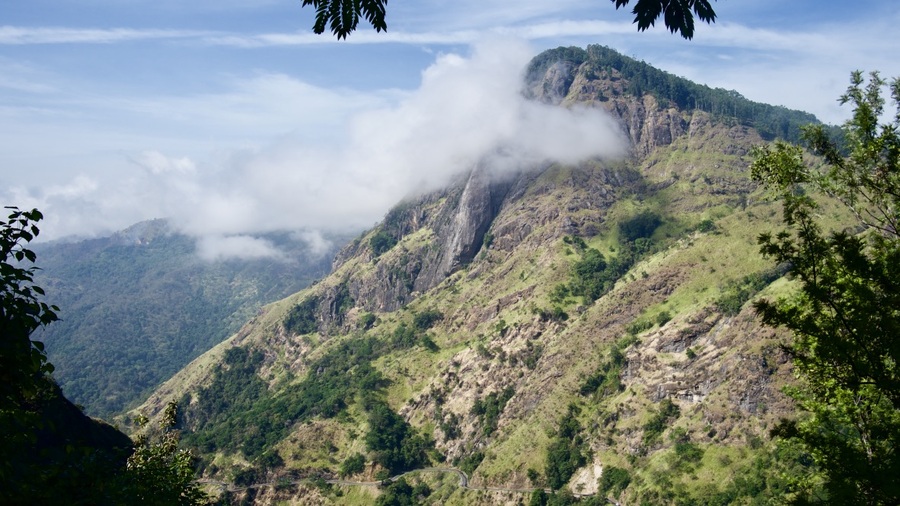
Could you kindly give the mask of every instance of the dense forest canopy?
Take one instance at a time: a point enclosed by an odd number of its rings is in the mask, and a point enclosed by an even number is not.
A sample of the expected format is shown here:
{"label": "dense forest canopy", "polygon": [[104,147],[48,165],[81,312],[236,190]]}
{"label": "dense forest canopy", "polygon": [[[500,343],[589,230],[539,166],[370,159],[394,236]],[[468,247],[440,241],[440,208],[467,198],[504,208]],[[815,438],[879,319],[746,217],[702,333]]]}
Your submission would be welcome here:
{"label": "dense forest canopy", "polygon": [[54,242],[35,245],[43,267],[35,273],[35,282],[49,290],[60,309],[60,321],[38,331],[39,338],[46,343],[50,360],[58,365],[54,373],[69,398],[95,416],[111,417],[141,402],[150,392],[194,358],[226,339],[266,304],[300,290],[329,271],[332,254],[345,238],[329,236],[332,246],[320,255],[311,251],[307,243],[286,233],[265,236],[284,253],[285,258],[203,260],[197,255],[195,238],[175,232],[165,220],[144,221],[109,237],[73,242]]}

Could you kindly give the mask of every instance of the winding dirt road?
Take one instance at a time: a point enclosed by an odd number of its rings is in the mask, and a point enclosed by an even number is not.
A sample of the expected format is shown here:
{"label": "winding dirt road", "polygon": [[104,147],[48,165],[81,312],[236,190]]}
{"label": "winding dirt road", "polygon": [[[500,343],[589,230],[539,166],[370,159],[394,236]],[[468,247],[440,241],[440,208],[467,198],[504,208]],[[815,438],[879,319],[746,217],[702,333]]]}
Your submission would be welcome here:
{"label": "winding dirt road", "polygon": [[[353,486],[379,487],[391,482],[395,482],[404,477],[418,473],[446,473],[455,474],[459,479],[459,486],[464,489],[474,491],[531,493],[539,489],[535,488],[473,487],[469,487],[469,477],[461,470],[456,468],[438,467],[429,467],[409,471],[389,478],[383,481],[369,481],[365,482],[336,479],[325,479],[325,483],[336,485]],[[273,482],[265,482],[242,486],[238,486],[224,481],[202,478],[196,483],[211,485],[218,487],[225,491],[232,492],[237,492],[245,490],[288,485],[307,484],[315,482],[315,478],[306,478],[288,481],[284,480]],[[619,503],[610,498],[606,498],[607,502],[612,505],[619,506]],[[589,497],[594,494],[582,494],[574,493],[574,497]],[[551,489],[543,489],[550,494]]]}

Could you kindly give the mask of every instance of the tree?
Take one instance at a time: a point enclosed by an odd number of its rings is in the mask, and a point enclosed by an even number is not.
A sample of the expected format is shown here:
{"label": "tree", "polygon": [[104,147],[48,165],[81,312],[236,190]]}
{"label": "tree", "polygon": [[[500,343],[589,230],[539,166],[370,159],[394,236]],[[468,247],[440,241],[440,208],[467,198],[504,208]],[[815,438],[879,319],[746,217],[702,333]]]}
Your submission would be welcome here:
{"label": "tree", "polygon": [[[128,458],[126,467],[129,497],[137,503],[151,505],[188,505],[205,504],[206,496],[194,481],[194,456],[190,451],[179,448],[179,432],[175,430],[177,407],[174,402],[170,402],[166,407],[157,431],[148,431],[136,437],[134,453]],[[147,430],[149,421],[146,417],[140,415],[136,421],[141,429]]]}
{"label": "tree", "polygon": [[324,33],[326,25],[329,25],[331,31],[339,39],[344,39],[357,28],[361,15],[379,32],[387,30],[385,6],[388,0],[303,0],[302,7],[311,5],[316,9],[315,22],[313,28],[314,33],[319,34]]}
{"label": "tree", "polygon": [[[387,31],[386,14],[387,0],[303,0],[302,6],[313,6],[316,12],[313,30],[316,34],[324,33],[327,26],[338,39],[344,39],[357,28],[361,17],[365,18],[377,32]],[[716,15],[709,0],[636,0],[632,13],[635,15],[634,21],[638,26],[638,31],[643,31],[653,25],[661,16],[666,27],[673,33],[677,32],[686,39],[692,39],[694,32],[694,15],[703,22],[711,23],[715,21]],[[631,0],[611,0],[617,9],[627,6]]]}
{"label": "tree", "polygon": [[37,255],[25,246],[40,233],[35,223],[43,217],[37,209],[22,211],[14,207],[6,207],[10,212],[7,221],[0,221],[0,398],[4,407],[21,402],[26,396],[36,391],[45,375],[53,371],[52,365],[48,363],[43,344],[30,338],[37,328],[57,320],[57,308],[40,301],[38,297],[44,295],[44,290],[32,282],[36,267],[23,267],[24,262],[34,263]]}
{"label": "tree", "polygon": [[587,460],[584,450],[585,443],[577,417],[580,413],[580,409],[574,404],[570,404],[567,413],[562,419],[555,435],[548,446],[545,461],[547,483],[552,490],[558,490],[567,484],[577,469],[586,464]]}
{"label": "tree", "polygon": [[166,428],[159,442],[151,442],[145,437],[139,437],[131,457],[132,443],[127,436],[105,423],[89,418],[63,396],[59,387],[49,375],[54,369],[48,361],[42,343],[31,338],[35,330],[57,320],[58,308],[41,301],[44,291],[33,283],[35,268],[36,254],[25,246],[40,233],[35,223],[43,218],[39,210],[21,211],[14,207],[7,207],[10,213],[6,221],[0,221],[0,435],[0,497],[5,504],[201,504],[205,497],[193,483],[193,471],[189,455],[177,449],[177,433],[170,431],[174,420],[174,404],[167,409],[164,421]]}
{"label": "tree", "polygon": [[[789,275],[798,281],[799,291],[791,298],[758,302],[755,306],[765,324],[790,328],[794,339],[784,347],[792,355],[800,384],[789,392],[808,416],[794,422],[783,422],[775,433],[802,445],[811,454],[820,471],[829,502],[840,504],[900,504],[900,133],[900,111],[886,124],[878,125],[886,104],[881,92],[887,83],[874,72],[866,83],[860,72],[853,72],[849,88],[839,101],[854,106],[853,117],[844,124],[841,144],[830,138],[822,126],[807,127],[804,135],[811,153],[822,157],[813,165],[805,162],[802,148],[781,142],[758,150],[752,168],[753,176],[775,191],[783,202],[787,231],[760,236],[762,254],[791,266]],[[821,206],[812,195],[816,193],[832,196],[852,219],[843,230],[827,231],[822,223]],[[900,78],[889,83],[892,106],[900,106]]]}
{"label": "tree", "polygon": [[36,254],[25,246],[40,233],[35,223],[43,217],[38,210],[22,211],[13,207],[6,207],[10,212],[6,221],[0,221],[0,433],[4,434],[0,445],[0,486],[14,497],[26,498],[39,491],[42,479],[17,461],[15,457],[33,455],[38,442],[36,433],[41,427],[41,407],[52,394],[52,386],[45,376],[54,370],[47,360],[42,342],[30,339],[36,329],[57,319],[56,308],[39,301],[38,297],[45,292],[32,282],[36,267],[24,267],[26,262],[35,262]]}
{"label": "tree", "polygon": [[[654,25],[657,19],[662,15],[665,26],[673,33],[678,32],[684,39],[692,39],[694,32],[694,14],[702,21],[709,23],[715,22],[716,15],[708,0],[636,0],[632,13],[635,15],[634,21],[638,26],[638,31],[643,31]],[[631,0],[610,0],[615,3],[617,9],[628,5]]]}

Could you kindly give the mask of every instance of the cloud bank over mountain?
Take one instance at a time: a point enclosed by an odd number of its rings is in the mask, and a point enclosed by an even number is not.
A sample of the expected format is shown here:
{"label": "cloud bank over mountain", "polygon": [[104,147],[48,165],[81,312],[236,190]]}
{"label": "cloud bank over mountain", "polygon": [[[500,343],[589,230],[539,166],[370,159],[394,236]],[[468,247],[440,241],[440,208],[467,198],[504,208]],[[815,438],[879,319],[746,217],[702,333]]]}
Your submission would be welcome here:
{"label": "cloud bank over mountain", "polygon": [[[245,148],[239,143],[192,155],[152,148],[120,154],[121,167],[111,169],[106,177],[80,175],[65,185],[42,188],[14,187],[6,199],[23,207],[38,207],[46,213],[46,235],[93,234],[143,219],[167,216],[179,230],[199,238],[198,251],[204,258],[279,256],[278,250],[254,235],[274,231],[299,231],[316,241],[315,230],[367,228],[380,219],[389,208],[405,196],[440,186],[485,158],[502,171],[550,160],[573,162],[589,157],[617,157],[625,153],[626,145],[616,123],[600,110],[560,108],[528,101],[521,96],[522,73],[534,51],[521,42],[496,39],[475,44],[468,55],[442,54],[423,72],[420,86],[411,92],[381,91],[368,96],[347,93],[355,108],[337,121],[315,107],[316,99],[340,100],[340,94],[281,76],[224,95],[230,98],[216,103],[208,98],[197,99],[223,118],[253,116],[246,104],[260,104],[270,92],[276,101],[263,103],[259,108],[265,116],[280,107],[314,116],[297,118],[297,125],[322,123],[321,131],[298,128]],[[157,105],[177,117],[178,109],[189,111],[198,104],[160,101]]]}

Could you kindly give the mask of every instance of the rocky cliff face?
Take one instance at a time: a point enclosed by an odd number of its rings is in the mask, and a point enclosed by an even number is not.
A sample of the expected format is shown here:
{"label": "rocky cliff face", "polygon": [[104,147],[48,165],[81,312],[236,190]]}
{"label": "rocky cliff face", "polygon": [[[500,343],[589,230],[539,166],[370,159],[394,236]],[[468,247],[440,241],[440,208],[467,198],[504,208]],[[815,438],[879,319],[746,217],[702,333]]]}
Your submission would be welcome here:
{"label": "rocky cliff face", "polygon": [[588,62],[578,65],[569,62],[560,62],[553,65],[542,75],[532,76],[532,82],[526,82],[525,91],[526,96],[550,104],[569,106],[577,104],[603,108],[619,120],[631,141],[633,155],[639,158],[645,157],[655,148],[669,145],[677,138],[686,132],[692,113],[683,112],[673,107],[664,106],[652,95],[635,96],[626,93],[622,76],[618,71],[612,70],[596,73]]}
{"label": "rocky cliff face", "polygon": [[[351,275],[347,281],[350,296],[364,309],[372,311],[394,311],[407,303],[417,294],[424,293],[446,279],[449,275],[472,262],[484,244],[485,235],[504,204],[511,189],[532,177],[527,171],[513,174],[498,174],[489,164],[479,164],[451,187],[407,200],[393,209],[375,232],[386,234],[394,241],[402,241],[406,237],[416,235],[416,239],[402,244],[398,250],[377,256],[371,244],[371,234],[347,247],[337,255],[334,265],[337,271],[350,260],[362,256],[369,260],[378,260],[372,271],[361,275]],[[335,322],[339,317],[332,306],[338,291],[334,290],[323,299],[322,319],[325,325]]]}

